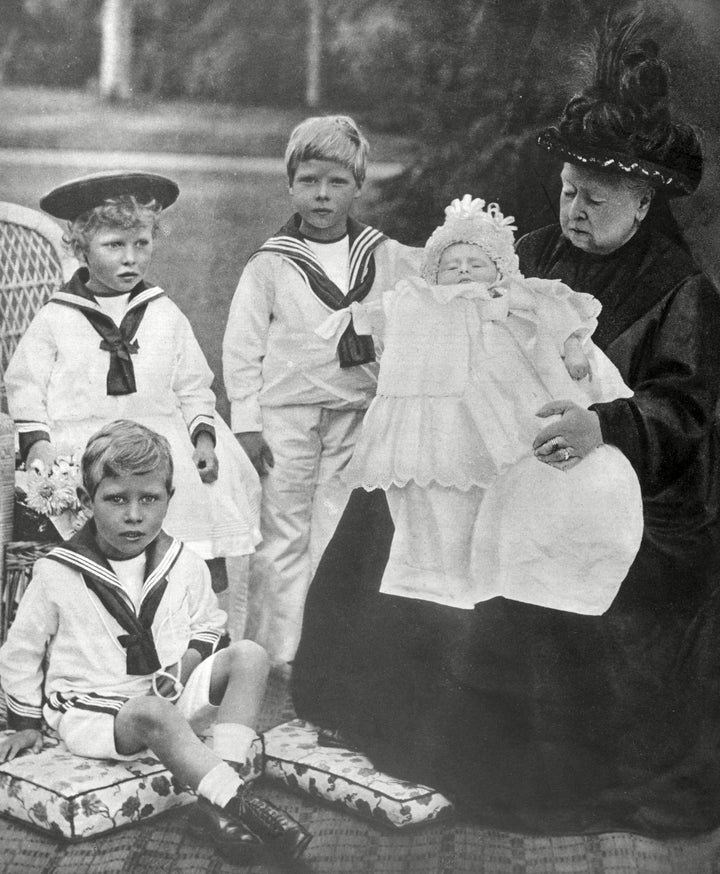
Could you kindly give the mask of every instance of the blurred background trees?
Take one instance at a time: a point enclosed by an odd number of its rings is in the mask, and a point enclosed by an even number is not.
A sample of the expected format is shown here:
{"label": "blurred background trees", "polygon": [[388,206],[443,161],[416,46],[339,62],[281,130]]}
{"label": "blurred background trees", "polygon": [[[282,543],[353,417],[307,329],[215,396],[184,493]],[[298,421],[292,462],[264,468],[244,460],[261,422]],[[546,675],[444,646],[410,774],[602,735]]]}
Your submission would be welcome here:
{"label": "blurred background trees", "polygon": [[[696,20],[684,13],[684,7],[707,7],[711,16],[714,0],[423,0],[2,0],[3,28],[0,38],[0,75],[8,83],[80,88],[101,86],[104,93],[117,99],[192,98],[247,106],[308,107],[314,111],[352,112],[370,131],[385,130],[412,137],[417,144],[415,159],[402,176],[376,190],[374,210],[384,228],[410,242],[422,242],[437,222],[448,199],[468,191],[499,202],[505,212],[516,215],[521,232],[553,219],[557,173],[533,147],[536,130],[555,118],[577,83],[572,58],[609,9],[645,8],[674,75],[674,94],[679,115],[718,131],[718,62],[711,40],[704,41]],[[115,51],[114,72],[108,75],[108,39],[125,40],[127,54]]]}

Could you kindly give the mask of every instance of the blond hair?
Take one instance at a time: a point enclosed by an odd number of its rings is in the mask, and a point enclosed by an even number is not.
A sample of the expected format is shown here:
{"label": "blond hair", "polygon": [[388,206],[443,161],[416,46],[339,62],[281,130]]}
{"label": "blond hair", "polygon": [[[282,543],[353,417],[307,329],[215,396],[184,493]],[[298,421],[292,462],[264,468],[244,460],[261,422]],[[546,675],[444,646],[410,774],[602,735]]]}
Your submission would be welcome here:
{"label": "blond hair", "polygon": [[297,168],[302,161],[321,160],[333,161],[341,165],[351,172],[358,186],[364,182],[370,145],[351,117],[342,115],[312,117],[306,119],[295,127],[290,136],[285,154],[285,162],[289,181],[292,186]]}
{"label": "blond hair", "polygon": [[104,426],[90,437],[82,457],[81,466],[84,487],[92,500],[102,480],[108,477],[118,477],[126,475],[140,475],[158,472],[164,477],[167,492],[171,495],[174,469],[170,445],[165,437],[139,423],[129,420],[116,420]]}
{"label": "blond hair", "polygon": [[87,251],[90,241],[99,228],[106,227],[127,230],[150,225],[152,236],[155,236],[159,227],[159,217],[163,206],[155,200],[145,203],[139,202],[134,195],[120,195],[106,200],[102,204],[87,211],[68,223],[68,230],[63,236],[64,241],[74,254],[83,254]]}

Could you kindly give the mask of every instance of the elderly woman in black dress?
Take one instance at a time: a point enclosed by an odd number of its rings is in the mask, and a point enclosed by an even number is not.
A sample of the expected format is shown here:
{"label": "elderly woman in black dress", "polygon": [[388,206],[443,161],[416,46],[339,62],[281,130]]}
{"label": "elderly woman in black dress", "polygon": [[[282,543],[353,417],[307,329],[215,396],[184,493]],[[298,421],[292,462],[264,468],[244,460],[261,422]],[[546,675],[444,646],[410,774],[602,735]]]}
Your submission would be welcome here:
{"label": "elderly woman in black dress", "polygon": [[611,608],[602,616],[583,616],[496,597],[466,611],[378,593],[393,533],[383,492],[354,493],[311,587],[292,681],[297,715],[335,730],[359,745],[379,768],[435,786],[481,823],[510,829],[557,833],[622,830],[664,835],[702,831],[720,824],[720,539],[718,430],[714,415],[720,387],[720,296],[694,263],[670,215],[667,198],[693,193],[701,178],[702,158],[696,132],[671,120],[668,108],[668,72],[653,43],[639,38],[637,19],[609,25],[599,39],[593,81],[567,104],[559,124],[541,133],[538,144],[563,160],[559,224],[530,233],[517,244],[523,274],[557,279],[598,298],[603,306],[594,340],[616,365],[635,395],[584,409],[560,400],[550,411],[563,414],[541,428],[534,445],[537,458],[558,466],[604,442],[622,450],[636,471],[643,493],[645,530],[641,548]]}

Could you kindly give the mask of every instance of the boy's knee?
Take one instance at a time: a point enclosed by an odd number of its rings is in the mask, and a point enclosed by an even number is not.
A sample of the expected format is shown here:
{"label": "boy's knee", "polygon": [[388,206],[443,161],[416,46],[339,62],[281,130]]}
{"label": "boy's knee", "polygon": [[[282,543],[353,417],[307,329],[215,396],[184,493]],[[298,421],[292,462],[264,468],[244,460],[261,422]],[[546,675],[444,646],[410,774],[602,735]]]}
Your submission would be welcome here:
{"label": "boy's knee", "polygon": [[232,643],[227,649],[228,653],[233,665],[245,670],[252,669],[256,671],[269,671],[269,667],[270,663],[268,654],[263,647],[251,640],[242,640]]}
{"label": "boy's knee", "polygon": [[128,701],[119,715],[124,723],[130,724],[135,732],[148,736],[159,730],[163,730],[171,721],[177,717],[178,713],[173,704],[164,698],[149,695],[135,698]]}
{"label": "boy's knee", "polygon": [[121,755],[132,755],[146,748],[154,749],[156,744],[164,737],[177,731],[177,720],[183,718],[173,705],[164,699],[147,695],[131,699],[125,704],[116,717],[114,729],[115,748]]}

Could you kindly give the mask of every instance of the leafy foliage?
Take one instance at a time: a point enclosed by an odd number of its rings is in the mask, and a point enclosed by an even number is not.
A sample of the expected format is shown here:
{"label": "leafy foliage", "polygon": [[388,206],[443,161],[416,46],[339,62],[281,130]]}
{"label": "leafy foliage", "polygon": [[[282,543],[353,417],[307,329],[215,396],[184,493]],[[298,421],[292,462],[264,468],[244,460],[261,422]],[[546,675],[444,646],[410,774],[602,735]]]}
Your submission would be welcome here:
{"label": "leafy foliage", "polygon": [[100,51],[96,15],[98,8],[97,0],[13,0],[2,8],[3,29],[8,35],[14,26],[17,34],[12,53],[5,65],[4,74],[6,81],[69,87],[81,86],[97,75]]}
{"label": "leafy foliage", "polygon": [[[515,215],[520,233],[555,219],[558,167],[534,147],[536,131],[557,118],[563,105],[579,84],[574,58],[608,11],[645,10],[651,35],[656,37],[673,73],[674,107],[681,118],[720,128],[720,106],[715,99],[720,77],[715,57],[690,26],[680,0],[334,0],[323,0],[323,110],[355,113],[367,129],[410,133],[419,143],[416,162],[399,178],[384,185],[370,206],[373,219],[388,232],[408,242],[422,243],[442,217],[445,204],[467,192],[500,203],[503,213]],[[308,5],[302,0],[135,0],[135,92],[161,96],[188,96],[249,105],[298,106],[303,103]],[[99,55],[99,0],[7,0],[16,47],[5,67],[6,81],[78,86],[96,77]],[[690,218],[697,223],[715,207],[710,204]]]}
{"label": "leafy foliage", "polygon": [[[638,2],[619,0],[609,4],[604,0],[489,0],[447,0],[442,4],[397,2],[363,3],[360,16],[387,15],[390,6],[398,17],[411,22],[413,51],[425,61],[415,68],[414,94],[404,86],[405,115],[413,120],[422,149],[417,162],[400,177],[384,185],[380,197],[386,217],[384,229],[404,240],[421,245],[439,221],[449,200],[468,192],[499,203],[504,213],[515,215],[521,233],[556,219],[557,166],[535,148],[536,132],[557,118],[566,100],[578,87],[575,57],[610,9],[620,12],[638,8]],[[694,39],[671,4],[660,1],[650,4],[655,14],[649,21],[663,47],[679,44],[685,52]],[[686,59],[663,52],[673,66],[687,67]],[[699,48],[693,56],[697,65],[701,53]]]}
{"label": "leafy foliage", "polygon": [[247,104],[264,104],[284,105],[301,100],[302,95],[304,56],[304,5],[291,0],[276,0],[272,2],[220,0],[208,4],[205,0],[136,0],[136,53],[138,68],[138,88],[156,95],[209,97]]}

